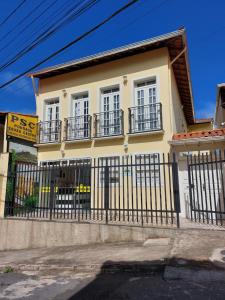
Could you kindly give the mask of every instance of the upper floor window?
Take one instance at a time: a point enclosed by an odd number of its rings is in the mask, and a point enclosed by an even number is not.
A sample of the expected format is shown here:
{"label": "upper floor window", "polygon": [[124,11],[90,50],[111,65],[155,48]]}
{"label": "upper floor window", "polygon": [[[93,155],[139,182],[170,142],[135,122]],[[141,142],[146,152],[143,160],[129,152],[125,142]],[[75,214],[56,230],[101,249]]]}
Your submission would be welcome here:
{"label": "upper floor window", "polygon": [[47,100],[45,103],[45,117],[44,115],[45,121],[54,121],[59,120],[59,99],[55,99],[51,100]]}
{"label": "upper floor window", "polygon": [[102,89],[101,91],[100,110],[100,114],[98,120],[97,128],[99,136],[104,136],[117,135],[121,134],[122,128],[121,116],[120,105],[120,93],[119,86],[115,87],[111,87],[106,89]]}
{"label": "upper floor window", "polygon": [[131,126],[130,130],[132,133],[137,132],[150,131],[157,130],[161,129],[161,106],[158,100],[157,91],[156,78],[135,82],[134,91],[134,106],[131,110],[131,115],[130,126]]}
{"label": "upper floor window", "polygon": [[39,123],[39,137],[38,139],[40,143],[59,142],[61,137],[61,123],[59,113],[59,100],[58,98],[56,99],[47,100],[45,101],[44,114],[44,122]]}
{"label": "upper floor window", "polygon": [[153,80],[147,80],[139,82],[140,81],[136,82],[135,87],[135,105],[138,106],[150,105],[154,104],[158,102],[156,91],[156,79],[151,79]]}
{"label": "upper floor window", "polygon": [[120,92],[119,87],[114,87],[116,88],[111,88],[102,90],[101,95],[101,112],[106,112],[118,110],[120,109]]}
{"label": "upper floor window", "polygon": [[87,115],[89,114],[89,102],[88,93],[82,93],[78,94],[72,95],[72,117],[79,116],[77,117]]}
{"label": "upper floor window", "polygon": [[85,93],[81,93],[72,95],[72,107],[71,111],[72,117],[67,119],[67,126],[66,135],[67,133],[66,139],[69,140],[88,138],[90,137],[90,122],[91,120],[89,114],[89,101],[88,92],[83,92]]}

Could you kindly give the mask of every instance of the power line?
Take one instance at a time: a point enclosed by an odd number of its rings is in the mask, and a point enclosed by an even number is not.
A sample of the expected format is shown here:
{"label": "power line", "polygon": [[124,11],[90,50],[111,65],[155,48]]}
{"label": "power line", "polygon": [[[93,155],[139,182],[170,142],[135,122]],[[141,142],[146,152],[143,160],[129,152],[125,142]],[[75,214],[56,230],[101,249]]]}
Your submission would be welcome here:
{"label": "power line", "polygon": [[[24,32],[31,27],[29,26],[35,22],[47,12],[48,12],[49,8],[50,8],[56,4],[59,0],[54,0],[53,2],[49,2],[51,3],[43,10],[34,18],[30,20],[30,22],[23,27],[17,34],[16,36],[9,40],[7,44],[0,48],[0,52],[4,50],[9,47],[12,43],[19,38],[21,34],[24,35]],[[40,26],[38,29],[40,30]],[[43,1],[42,3],[44,3]]]}
{"label": "power line", "polygon": [[[16,30],[14,29],[18,29],[18,28],[26,19],[31,17],[33,14],[34,13],[42,6],[45,2],[41,0],[41,2],[31,10],[28,14],[24,16],[24,18],[17,23],[16,22],[15,26],[8,31],[0,38],[0,43],[3,40],[13,32]],[[18,37],[18,36],[19,35],[15,36]]]}
{"label": "power line", "polygon": [[107,23],[116,16],[123,12],[125,10],[133,5],[139,1],[140,0],[134,0],[130,1],[112,14],[96,25],[89,30],[82,34],[78,37],[72,41],[68,43],[63,47],[59,49],[39,62],[31,67],[27,70],[16,76],[10,80],[5,83],[1,85],[0,84],[0,89],[1,89],[7,86],[13,82],[20,78],[26,74],[30,72],[44,63],[70,47],[91,34]]}
{"label": "power line", "polygon": [[22,2],[8,15],[0,24],[0,28],[2,26],[14,15],[27,0],[22,0]]}
{"label": "power line", "polygon": [[[0,65],[0,71],[4,70],[6,68],[12,64],[25,55],[33,49],[48,39],[59,30],[64,27],[89,9],[98,2],[101,0],[90,0],[86,3],[80,8],[76,11],[75,8],[79,7],[79,5],[83,2],[85,2],[85,0],[80,0],[71,10],[71,8],[64,14],[63,18],[61,17],[59,18],[60,20],[49,26],[47,30],[46,30],[37,37],[31,44],[27,46],[7,62],[2,65]],[[72,14],[68,15],[69,11],[70,13],[72,10]]]}

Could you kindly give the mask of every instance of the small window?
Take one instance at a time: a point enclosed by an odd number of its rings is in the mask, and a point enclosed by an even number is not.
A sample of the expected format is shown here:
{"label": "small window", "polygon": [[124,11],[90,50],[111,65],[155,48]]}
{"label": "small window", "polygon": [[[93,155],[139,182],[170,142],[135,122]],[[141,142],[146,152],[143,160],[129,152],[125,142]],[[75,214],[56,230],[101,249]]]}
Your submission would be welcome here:
{"label": "small window", "polygon": [[[99,158],[98,162],[100,170],[100,180],[102,187],[105,183],[105,180],[106,176],[105,172],[108,170],[109,174],[109,184],[116,184],[120,182],[120,168],[119,170],[120,157],[108,157],[104,158]],[[105,167],[108,167],[108,169],[107,168]]]}
{"label": "small window", "polygon": [[86,91],[85,93],[81,93],[72,95],[72,99],[75,100],[77,100],[82,99],[80,100],[88,98],[88,94]]}
{"label": "small window", "polygon": [[107,94],[112,93],[119,92],[119,87],[114,87],[116,88],[111,88],[103,90],[102,92],[103,94]]}
{"label": "small window", "polygon": [[137,82],[136,85],[138,87],[142,87],[156,84],[156,80],[154,77],[153,79],[147,80],[141,82]]}
{"label": "small window", "polygon": [[159,153],[154,153],[150,154],[141,154],[135,155],[136,173],[136,180],[138,185],[147,186],[156,186],[159,184],[160,170],[160,164]]}

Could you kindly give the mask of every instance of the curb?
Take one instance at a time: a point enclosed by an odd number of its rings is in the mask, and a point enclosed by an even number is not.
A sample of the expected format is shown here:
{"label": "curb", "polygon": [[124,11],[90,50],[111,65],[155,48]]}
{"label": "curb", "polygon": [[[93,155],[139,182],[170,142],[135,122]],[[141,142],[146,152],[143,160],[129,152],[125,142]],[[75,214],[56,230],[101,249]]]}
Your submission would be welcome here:
{"label": "curb", "polygon": [[4,273],[5,269],[9,267],[13,268],[13,272],[28,271],[69,271],[75,273],[99,273],[97,274],[106,273],[115,273],[122,272],[135,273],[150,274],[163,273],[166,265],[164,261],[160,264],[152,264],[144,262],[142,263],[120,263],[108,262],[103,264],[79,265],[74,265],[70,266],[66,265],[51,265],[45,264],[47,265],[29,264],[30,265],[24,264],[8,264],[0,265],[0,273]]}

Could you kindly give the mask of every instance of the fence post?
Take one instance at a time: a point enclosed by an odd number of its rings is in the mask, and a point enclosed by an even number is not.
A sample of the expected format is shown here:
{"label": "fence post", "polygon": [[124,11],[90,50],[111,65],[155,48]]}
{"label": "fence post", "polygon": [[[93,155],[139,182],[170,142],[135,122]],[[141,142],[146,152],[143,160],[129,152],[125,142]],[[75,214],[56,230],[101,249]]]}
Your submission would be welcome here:
{"label": "fence post", "polygon": [[178,164],[176,160],[176,156],[174,152],[173,154],[172,169],[173,186],[174,204],[175,210],[177,217],[177,226],[179,229],[180,225],[179,215],[180,211],[180,200],[179,185],[178,168]]}
{"label": "fence post", "polygon": [[6,185],[5,203],[4,216],[11,215],[9,216],[13,216],[14,214],[14,209],[16,193],[16,183],[17,169],[17,165],[14,158],[13,157],[13,153],[9,153],[8,166],[7,176]]}
{"label": "fence post", "polygon": [[106,215],[106,223],[108,223],[108,217],[109,201],[109,170],[108,161],[106,158],[106,166],[104,168],[104,204]]}
{"label": "fence post", "polygon": [[50,182],[50,201],[49,199],[50,203],[49,201],[50,216],[50,220],[52,220],[52,211],[53,207],[54,195],[54,184],[55,186],[54,182],[54,178],[52,178],[52,173],[50,170],[50,179],[51,177]]}

